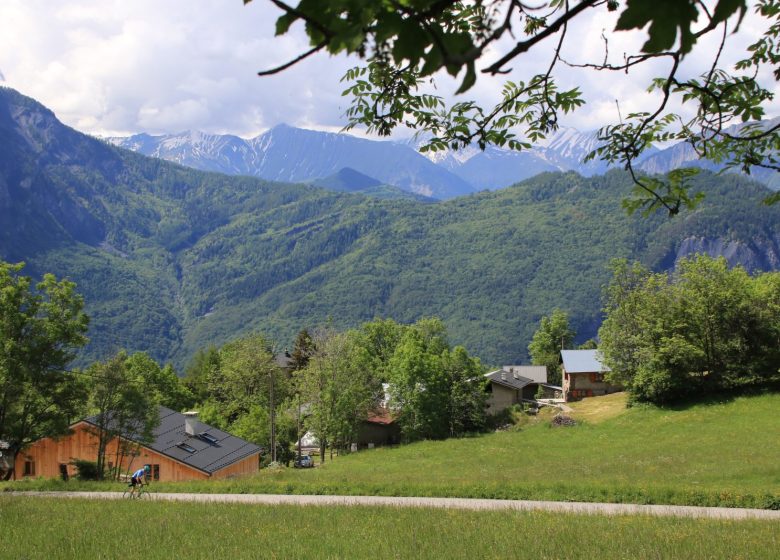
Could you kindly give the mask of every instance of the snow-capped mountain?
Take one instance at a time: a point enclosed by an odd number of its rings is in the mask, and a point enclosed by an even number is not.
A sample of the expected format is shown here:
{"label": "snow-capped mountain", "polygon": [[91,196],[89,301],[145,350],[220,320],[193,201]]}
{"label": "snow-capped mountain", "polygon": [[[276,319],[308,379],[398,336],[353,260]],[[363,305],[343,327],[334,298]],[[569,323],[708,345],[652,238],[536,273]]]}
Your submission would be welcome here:
{"label": "snow-capped mountain", "polygon": [[246,140],[232,135],[217,135],[207,134],[197,131],[188,131],[176,134],[153,136],[144,133],[122,138],[106,138],[110,143],[150,156],[164,159],[201,170],[240,175],[253,175],[252,171],[254,155]]}
{"label": "snow-capped mountain", "polygon": [[394,142],[382,142],[363,139],[345,134],[335,134],[280,125],[256,137],[247,140],[228,135],[210,135],[191,131],[174,135],[153,136],[142,134],[129,137],[107,139],[115,145],[203,170],[254,176],[269,180],[289,182],[302,182],[331,176],[344,168],[350,168],[389,185],[393,185],[410,192],[439,199],[446,199],[474,192],[474,188],[467,182],[427,159],[410,147]]}
{"label": "snow-capped mountain", "polygon": [[557,132],[534,147],[532,151],[547,162],[558,167],[563,170],[574,170],[585,176],[590,176],[606,172],[610,166],[598,159],[585,162],[586,156],[601,144],[597,137],[596,131],[582,132],[572,128],[561,128]]}
{"label": "snow-capped mountain", "polygon": [[[701,159],[689,143],[681,142],[656,153],[645,159],[638,167],[648,173],[667,173],[672,170],[681,167],[688,167],[695,166],[714,171],[721,171],[726,165]],[[780,190],[780,179],[776,170],[754,167],[751,172],[751,177],[765,184],[774,190]],[[762,128],[767,129],[780,124],[780,118],[759,122]],[[736,135],[746,125],[738,124],[725,129],[727,133]],[[736,169],[729,172],[739,172]]]}
{"label": "snow-capped mountain", "polygon": [[[585,162],[584,158],[600,144],[595,131],[581,132],[571,128],[562,128],[529,150],[515,151],[492,146],[483,151],[473,146],[460,151],[418,152],[425,141],[425,136],[397,142],[368,140],[345,134],[328,133],[280,125],[254,138],[244,139],[230,135],[213,135],[192,131],[171,135],[155,136],[140,134],[124,138],[108,138],[115,145],[198,169],[286,182],[309,182],[330,177],[347,168],[408,192],[438,199],[447,199],[485,189],[502,189],[543,172],[552,171],[574,171],[586,176],[605,173],[611,166],[598,159]],[[651,148],[646,151],[635,167],[649,173],[665,173],[677,167],[693,165],[719,171],[723,166],[699,160],[688,144],[680,143],[662,150]],[[780,187],[778,172],[756,169],[752,176],[774,188]]]}
{"label": "snow-capped mountain", "polygon": [[516,151],[503,149],[491,146],[482,151],[478,151],[471,157],[454,167],[450,170],[479,189],[495,190],[507,187],[538,174],[549,171],[560,171],[564,169],[547,161],[532,151]]}
{"label": "snow-capped mountain", "polygon": [[[543,172],[552,171],[575,171],[583,175],[588,176],[604,173],[608,169],[607,165],[599,160],[584,162],[585,156],[600,145],[595,132],[581,132],[571,128],[561,128],[554,134],[528,150],[516,151],[492,146],[483,151],[473,148],[455,152],[438,152],[428,155],[431,159],[480,189],[498,189],[506,187]],[[422,145],[422,140],[416,146]]]}

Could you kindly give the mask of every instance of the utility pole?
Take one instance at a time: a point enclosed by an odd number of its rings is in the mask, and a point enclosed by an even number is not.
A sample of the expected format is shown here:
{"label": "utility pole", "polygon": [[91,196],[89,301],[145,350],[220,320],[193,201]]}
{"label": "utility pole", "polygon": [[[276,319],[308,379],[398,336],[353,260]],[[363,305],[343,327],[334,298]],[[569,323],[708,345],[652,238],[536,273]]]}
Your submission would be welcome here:
{"label": "utility pole", "polygon": [[301,398],[299,390],[296,394],[297,398],[297,426],[296,433],[298,438],[297,445],[297,456],[299,460],[302,455],[302,445],[301,422]]}
{"label": "utility pole", "polygon": [[272,367],[269,374],[270,378],[270,415],[271,437],[271,454],[272,462],[277,462],[275,429],[275,422],[274,377],[274,367]]}

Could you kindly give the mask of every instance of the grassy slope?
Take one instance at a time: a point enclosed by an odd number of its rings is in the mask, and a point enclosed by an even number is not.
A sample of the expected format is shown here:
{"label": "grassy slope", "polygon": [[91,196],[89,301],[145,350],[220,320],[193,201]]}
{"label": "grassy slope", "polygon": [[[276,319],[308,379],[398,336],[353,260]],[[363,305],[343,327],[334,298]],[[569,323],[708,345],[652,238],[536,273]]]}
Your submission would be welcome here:
{"label": "grassy slope", "polygon": [[446,511],[421,509],[267,506],[33,499],[0,497],[0,532],[3,536],[0,558],[204,558],[505,558],[551,559],[556,558],[771,558],[780,545],[777,523],[754,521],[735,522],[665,518],[580,516],[542,513]]}
{"label": "grassy slope", "polygon": [[[288,469],[278,472],[263,471],[252,478],[205,483],[157,484],[159,491],[304,493],[448,496],[712,505],[751,507],[780,507],[780,437],[779,394],[741,398],[719,404],[697,405],[678,410],[647,407],[628,409],[623,414],[572,428],[551,428],[544,421],[515,432],[504,432],[463,439],[420,443],[351,454],[315,469],[303,471]],[[611,406],[603,406],[596,398],[578,407],[581,419],[589,412],[602,417],[619,412],[620,396],[606,398]],[[77,483],[31,482],[6,485],[7,489],[44,488],[77,489]]]}
{"label": "grassy slope", "polygon": [[625,414],[627,410],[628,393],[621,392],[609,395],[584,399],[576,402],[568,403],[568,406],[574,410],[568,414],[577,420],[590,424],[597,424]]}

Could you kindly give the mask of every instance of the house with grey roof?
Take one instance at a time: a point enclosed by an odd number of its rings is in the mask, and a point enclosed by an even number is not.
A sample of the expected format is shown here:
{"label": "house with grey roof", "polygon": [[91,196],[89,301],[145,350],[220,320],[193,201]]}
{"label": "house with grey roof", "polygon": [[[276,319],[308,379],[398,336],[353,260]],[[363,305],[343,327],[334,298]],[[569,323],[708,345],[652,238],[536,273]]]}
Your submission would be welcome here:
{"label": "house with grey roof", "polygon": [[603,364],[599,351],[591,349],[591,350],[561,350],[563,396],[565,401],[578,400],[585,397],[599,396],[616,392],[623,390],[621,386],[608,383],[603,376],[611,370]]}
{"label": "house with grey roof", "polygon": [[486,388],[488,392],[487,409],[488,414],[496,414],[524,400],[533,400],[541,386],[545,393],[545,397],[554,398],[561,388],[547,383],[547,371],[546,366],[508,365],[484,375],[489,382]]}
{"label": "house with grey roof", "polygon": [[[254,473],[259,467],[261,448],[229,433],[200,422],[196,412],[181,413],[159,406],[159,423],[154,431],[152,440],[148,442],[137,441],[132,433],[109,442],[106,457],[109,469],[117,470],[121,473],[128,473],[146,465],[150,466],[152,480],[171,481],[223,478]],[[73,424],[68,435],[58,439],[46,438],[35,442],[21,453],[15,466],[15,472],[26,476],[63,477],[72,476],[75,472],[72,462],[76,459],[95,461],[97,457],[98,429],[97,417],[90,417]]]}

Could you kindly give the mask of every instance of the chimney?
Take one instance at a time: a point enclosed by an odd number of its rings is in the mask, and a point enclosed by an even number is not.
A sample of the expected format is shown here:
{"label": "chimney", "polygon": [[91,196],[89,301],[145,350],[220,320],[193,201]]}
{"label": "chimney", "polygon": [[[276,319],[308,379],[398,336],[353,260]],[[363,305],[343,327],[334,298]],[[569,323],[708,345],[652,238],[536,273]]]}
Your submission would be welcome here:
{"label": "chimney", "polygon": [[501,372],[501,379],[502,381],[506,381],[506,372],[507,371],[503,370]]}
{"label": "chimney", "polygon": [[197,435],[199,427],[198,415],[198,411],[190,411],[183,413],[185,417],[185,431],[187,435],[192,436]]}

